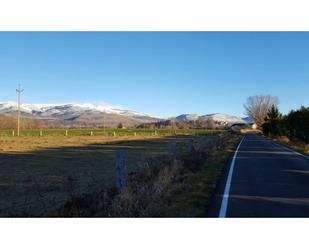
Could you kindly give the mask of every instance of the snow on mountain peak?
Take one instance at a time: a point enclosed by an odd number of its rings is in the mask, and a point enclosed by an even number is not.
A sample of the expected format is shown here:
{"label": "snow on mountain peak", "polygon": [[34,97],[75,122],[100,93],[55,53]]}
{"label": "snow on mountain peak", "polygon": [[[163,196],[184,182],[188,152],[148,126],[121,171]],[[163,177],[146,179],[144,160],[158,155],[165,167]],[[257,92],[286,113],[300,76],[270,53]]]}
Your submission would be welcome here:
{"label": "snow on mountain peak", "polygon": [[216,114],[211,114],[200,116],[199,116],[195,114],[183,114],[176,117],[176,120],[181,121],[194,121],[199,119],[204,120],[208,120],[206,119],[212,118],[215,122],[226,125],[240,124],[244,124],[248,123],[243,119],[239,117],[226,114],[218,113],[214,113]]}
{"label": "snow on mountain peak", "polygon": [[[116,114],[128,116],[148,116],[138,112],[122,109],[117,108],[107,104],[101,104],[79,103],[53,104],[30,104],[24,103],[20,105],[22,113],[29,114],[37,116],[50,116],[70,114],[72,115],[76,114],[91,113],[101,113]],[[17,112],[17,102],[2,102],[0,105],[0,113],[6,113],[10,114],[12,112]]]}

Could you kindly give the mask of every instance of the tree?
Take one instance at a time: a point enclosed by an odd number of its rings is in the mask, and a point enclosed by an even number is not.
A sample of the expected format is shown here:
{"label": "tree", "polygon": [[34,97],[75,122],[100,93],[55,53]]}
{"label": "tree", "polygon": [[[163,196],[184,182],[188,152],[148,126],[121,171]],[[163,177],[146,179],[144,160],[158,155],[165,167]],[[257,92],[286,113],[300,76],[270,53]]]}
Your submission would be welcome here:
{"label": "tree", "polygon": [[119,123],[117,127],[119,128],[117,129],[123,129],[123,124],[121,123]]}
{"label": "tree", "polygon": [[298,140],[307,143],[309,142],[309,107],[305,107],[303,106],[299,109],[290,111],[288,115],[283,116],[279,113],[278,109],[274,106],[272,106],[268,113],[264,123],[262,127],[263,129],[263,133],[267,135],[279,136],[288,136],[292,140]]}
{"label": "tree", "polygon": [[213,118],[211,117],[210,117],[206,119],[205,124],[206,128],[209,129],[215,129],[216,128],[216,124]]}
{"label": "tree", "polygon": [[198,118],[195,122],[195,128],[199,129],[203,128],[203,122],[201,118]]}
{"label": "tree", "polygon": [[263,132],[266,135],[272,135],[276,136],[284,134],[283,133],[284,125],[283,123],[282,116],[279,111],[277,107],[274,105],[272,105],[270,109],[268,111],[266,116],[265,121],[262,126]]}
{"label": "tree", "polygon": [[270,95],[255,95],[257,96],[252,96],[248,97],[246,102],[244,105],[245,111],[246,109],[246,114],[251,118],[252,118],[258,127],[258,128],[262,128],[262,126],[264,123],[267,116],[268,111],[270,110],[272,106],[277,107],[279,103],[278,97],[274,97]]}
{"label": "tree", "polygon": [[[16,129],[16,117],[0,114],[0,129],[12,129],[12,130]],[[42,127],[43,125],[41,121],[37,119],[33,118],[21,118],[22,122],[21,123],[21,128],[24,129],[38,129]]]}
{"label": "tree", "polygon": [[281,117],[281,113],[280,115],[279,110],[277,106],[273,105],[272,105],[270,109],[268,110],[267,115],[265,119],[265,121],[271,120],[275,120]]}
{"label": "tree", "polygon": [[288,136],[292,139],[298,139],[305,142],[309,143],[309,107],[304,107],[303,105],[300,109],[295,111],[293,109],[286,117],[286,127],[288,131]]}

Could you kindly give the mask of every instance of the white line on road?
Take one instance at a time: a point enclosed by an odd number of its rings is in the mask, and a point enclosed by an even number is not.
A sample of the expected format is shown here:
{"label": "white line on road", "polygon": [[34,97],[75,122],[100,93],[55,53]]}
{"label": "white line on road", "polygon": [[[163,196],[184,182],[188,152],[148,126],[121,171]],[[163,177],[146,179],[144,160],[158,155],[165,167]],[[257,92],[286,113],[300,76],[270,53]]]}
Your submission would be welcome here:
{"label": "white line on road", "polygon": [[282,148],[290,152],[292,152],[297,155],[304,157],[304,158],[309,159],[309,157],[303,154],[293,150],[285,146],[286,145],[278,144],[276,143],[271,140],[268,140],[275,145],[280,148]]}
{"label": "white line on road", "polygon": [[231,185],[233,174],[234,169],[237,156],[239,149],[246,136],[245,134],[243,138],[237,148],[233,157],[230,168],[229,173],[226,184],[223,197],[219,215],[219,218],[225,218],[226,216],[228,204]]}

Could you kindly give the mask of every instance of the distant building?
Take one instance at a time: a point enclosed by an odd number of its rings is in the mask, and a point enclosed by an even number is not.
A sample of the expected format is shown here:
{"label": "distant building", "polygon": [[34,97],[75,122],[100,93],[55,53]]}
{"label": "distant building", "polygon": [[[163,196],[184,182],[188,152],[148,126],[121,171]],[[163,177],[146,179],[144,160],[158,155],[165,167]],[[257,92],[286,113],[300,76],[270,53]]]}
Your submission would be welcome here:
{"label": "distant building", "polygon": [[237,123],[233,124],[230,128],[233,130],[236,130],[248,128],[248,125],[243,123]]}
{"label": "distant building", "polygon": [[256,129],[258,128],[256,123],[252,123],[254,124],[251,124],[251,128],[254,130],[258,130]]}

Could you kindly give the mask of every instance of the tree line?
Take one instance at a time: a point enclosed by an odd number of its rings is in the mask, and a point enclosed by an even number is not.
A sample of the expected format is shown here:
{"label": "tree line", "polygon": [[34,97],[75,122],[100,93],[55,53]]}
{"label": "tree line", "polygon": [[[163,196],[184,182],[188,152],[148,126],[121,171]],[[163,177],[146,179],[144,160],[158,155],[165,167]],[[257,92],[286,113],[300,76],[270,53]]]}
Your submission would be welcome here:
{"label": "tree line", "polygon": [[[16,129],[17,125],[17,118],[11,116],[0,114],[0,130],[12,130]],[[42,124],[39,120],[35,119],[27,118],[21,118],[21,129],[37,129],[42,128]]]}
{"label": "tree line", "polygon": [[299,140],[308,143],[309,141],[309,107],[305,107],[303,106],[299,109],[290,111],[287,115],[283,115],[279,112],[278,107],[272,106],[268,112],[264,122],[262,128],[264,134],[270,136],[286,136],[292,140]]}
{"label": "tree line", "polygon": [[213,119],[212,117],[205,119],[199,118],[196,120],[186,121],[182,121],[174,119],[170,120],[164,120],[156,122],[146,123],[141,124],[136,126],[136,128],[149,129],[222,129],[226,128],[225,126],[217,124]]}
{"label": "tree line", "polygon": [[260,130],[262,130],[265,135],[270,136],[285,136],[292,140],[299,140],[308,143],[309,141],[309,107],[305,107],[303,106],[297,110],[291,110],[288,114],[284,115],[280,113],[278,107],[279,99],[270,95],[256,95],[248,98],[244,106],[247,114],[253,120]]}

